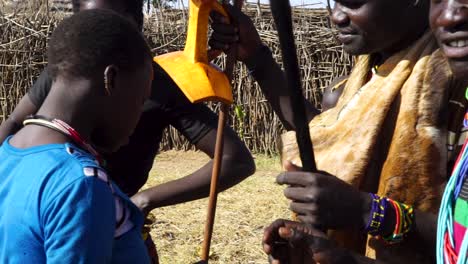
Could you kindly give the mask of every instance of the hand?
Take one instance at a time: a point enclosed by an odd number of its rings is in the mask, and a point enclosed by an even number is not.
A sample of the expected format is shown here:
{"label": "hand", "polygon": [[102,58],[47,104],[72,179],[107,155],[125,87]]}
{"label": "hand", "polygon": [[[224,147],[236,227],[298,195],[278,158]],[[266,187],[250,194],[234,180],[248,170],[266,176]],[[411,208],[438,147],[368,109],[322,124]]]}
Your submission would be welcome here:
{"label": "hand", "polygon": [[149,212],[153,209],[149,207],[149,202],[144,192],[139,192],[131,197],[131,201],[138,207],[143,214],[145,218],[146,218],[149,213]]}
{"label": "hand", "polygon": [[288,170],[277,177],[278,184],[285,184],[289,185],[284,191],[284,195],[291,200],[290,209],[297,214],[300,221],[316,226],[323,227],[327,229],[362,228],[367,222],[371,205],[371,199],[368,194],[360,191],[334,176],[321,172],[316,173],[302,172],[300,168],[287,161],[284,167]]}
{"label": "hand", "polygon": [[302,223],[279,219],[274,222],[264,230],[263,245],[263,249],[266,254],[270,255],[271,264],[306,264],[319,263],[324,264],[353,263],[354,260],[350,253],[342,249],[336,248],[323,232],[314,229],[310,226]]}
{"label": "hand", "polygon": [[212,17],[213,21],[211,25],[213,32],[209,41],[209,46],[211,47],[210,58],[216,57],[216,54],[219,55],[220,51],[226,52],[230,49],[232,44],[237,44],[236,59],[243,62],[255,53],[259,49],[262,44],[262,42],[258,33],[250,18],[236,8],[231,5],[226,5],[227,11],[233,20],[235,25],[227,23],[227,19],[218,13],[213,12]]}

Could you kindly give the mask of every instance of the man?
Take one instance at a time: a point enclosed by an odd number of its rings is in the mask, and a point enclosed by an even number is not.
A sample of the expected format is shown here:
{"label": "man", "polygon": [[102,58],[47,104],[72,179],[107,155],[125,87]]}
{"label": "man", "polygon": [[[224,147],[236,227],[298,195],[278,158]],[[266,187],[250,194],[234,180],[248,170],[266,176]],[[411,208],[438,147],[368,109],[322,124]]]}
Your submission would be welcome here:
{"label": "man", "polygon": [[[400,1],[385,0],[367,1],[345,1],[337,0],[332,11],[332,20],[339,32],[338,37],[347,52],[359,56],[350,76],[337,84],[344,92],[338,101],[328,100],[329,109],[320,114],[308,103],[309,126],[314,148],[318,169],[336,176],[361,190],[376,193],[410,204],[423,211],[436,212],[440,198],[439,190],[447,171],[446,126],[439,117],[444,113],[449,92],[454,89],[451,73],[445,60],[440,52],[436,52],[437,44],[428,29],[429,1]],[[268,48],[263,46],[249,19],[232,8],[231,13],[239,22],[238,52],[240,60],[245,62],[287,130],[294,130],[293,114],[281,69],[274,61]],[[425,263],[422,247],[414,244],[396,245],[390,250],[378,241],[364,246],[366,237],[358,234],[337,235],[338,241],[362,253],[366,250],[369,256],[385,259],[391,258],[394,262]],[[315,212],[307,193],[298,188],[293,188],[285,195],[292,200],[291,208],[303,222],[315,224]],[[283,159],[299,165],[300,161],[294,132],[288,132],[283,138],[281,154]],[[212,25],[217,31],[211,46],[226,49],[226,45],[217,40],[229,39],[235,41],[235,29],[220,23]],[[351,223],[340,226],[327,226],[327,228],[349,229]],[[294,187],[302,182],[287,182]],[[328,90],[336,92],[335,86]]]}

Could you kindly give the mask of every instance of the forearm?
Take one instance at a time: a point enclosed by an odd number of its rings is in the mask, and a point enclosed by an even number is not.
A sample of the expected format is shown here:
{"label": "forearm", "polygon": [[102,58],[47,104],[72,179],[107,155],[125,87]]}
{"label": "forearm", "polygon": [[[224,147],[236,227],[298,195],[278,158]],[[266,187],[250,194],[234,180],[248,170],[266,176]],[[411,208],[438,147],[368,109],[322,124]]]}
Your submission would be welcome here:
{"label": "forearm", "polygon": [[424,212],[417,210],[415,212],[414,223],[412,227],[412,231],[409,234],[407,238],[410,241],[414,243],[423,243],[425,247],[431,249],[427,252],[429,256],[435,257],[436,242],[437,236],[437,215],[432,213]]}
{"label": "forearm", "polygon": [[[187,202],[203,198],[208,197],[210,190],[212,167],[213,161],[210,161],[197,171],[185,177],[156,186],[143,191],[137,195],[140,197],[141,201],[144,205],[145,211],[150,211],[156,208]],[[221,192],[237,184],[253,173],[247,164],[236,162],[227,156],[222,162],[222,167],[218,184],[218,190]]]}
{"label": "forearm", "polygon": [[[274,111],[278,116],[284,126],[287,130],[293,130],[294,128],[293,119],[294,113],[293,113],[285,77],[283,72],[272,56],[270,50],[265,46],[261,46],[252,56],[245,61],[245,63],[252,75],[258,83],[267,100],[271,105]],[[310,120],[320,112],[308,101],[304,97],[304,101],[306,105],[307,115],[308,119]]]}

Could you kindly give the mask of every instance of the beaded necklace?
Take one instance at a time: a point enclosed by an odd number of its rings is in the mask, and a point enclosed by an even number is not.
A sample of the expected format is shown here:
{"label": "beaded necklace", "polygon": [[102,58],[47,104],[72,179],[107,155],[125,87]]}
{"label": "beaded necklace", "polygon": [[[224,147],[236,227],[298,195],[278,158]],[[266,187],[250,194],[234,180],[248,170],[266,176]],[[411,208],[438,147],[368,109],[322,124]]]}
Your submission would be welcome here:
{"label": "beaded necklace", "polygon": [[95,157],[99,164],[102,164],[102,158],[100,154],[94,149],[92,145],[87,142],[77,131],[65,122],[59,119],[55,119],[47,118],[43,116],[35,115],[31,115],[23,121],[23,126],[30,125],[36,125],[46,127],[61,133],[65,135],[71,139],[75,143],[80,147],[87,151]]}
{"label": "beaded necklace", "polygon": [[[466,139],[460,154],[455,164],[452,174],[444,192],[438,217],[437,238],[437,264],[468,264],[467,254],[468,250],[468,232],[465,232],[460,249],[460,254],[456,254],[453,231],[454,221],[454,209],[456,200],[460,194],[461,188],[467,177],[468,171],[468,139]],[[468,110],[463,119],[464,127],[468,127]],[[468,101],[468,90],[467,88],[465,96]]]}

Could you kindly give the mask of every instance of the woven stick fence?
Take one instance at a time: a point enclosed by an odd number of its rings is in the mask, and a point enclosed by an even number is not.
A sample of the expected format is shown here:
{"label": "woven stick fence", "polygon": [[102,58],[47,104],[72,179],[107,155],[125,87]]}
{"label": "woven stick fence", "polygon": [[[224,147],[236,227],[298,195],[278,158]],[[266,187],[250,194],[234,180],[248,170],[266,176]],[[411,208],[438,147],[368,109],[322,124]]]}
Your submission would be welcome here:
{"label": "woven stick fence", "polygon": [[[18,102],[31,86],[46,64],[47,39],[59,21],[63,18],[63,13],[49,12],[50,6],[42,5],[15,13],[7,12],[0,7],[0,121],[5,120]],[[344,53],[336,41],[330,23],[327,10],[321,9],[307,9],[295,8],[293,12],[295,23],[295,34],[303,81],[303,85],[307,98],[320,108],[321,93],[334,77],[348,74],[352,63],[352,58]],[[255,81],[250,77],[245,66],[240,63],[236,68],[234,91],[235,102],[229,123],[238,133],[252,152],[272,154],[277,153],[276,142],[283,129],[278,119],[274,114]],[[145,33],[155,55],[183,49],[187,24],[187,11],[178,9],[165,9],[154,12],[146,18]],[[253,21],[264,43],[270,47],[276,60],[280,63],[279,48],[276,31],[268,6],[249,4],[243,10]],[[190,145],[174,128],[169,128],[164,135],[161,149],[191,149]],[[222,67],[226,58],[222,57],[216,61]]]}

